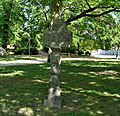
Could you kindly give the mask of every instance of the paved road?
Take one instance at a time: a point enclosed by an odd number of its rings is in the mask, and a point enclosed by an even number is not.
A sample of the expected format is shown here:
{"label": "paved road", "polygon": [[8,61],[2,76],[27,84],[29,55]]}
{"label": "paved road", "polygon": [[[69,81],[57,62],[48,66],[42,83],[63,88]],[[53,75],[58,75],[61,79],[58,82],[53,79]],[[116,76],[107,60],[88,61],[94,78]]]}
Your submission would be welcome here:
{"label": "paved road", "polygon": [[[44,59],[39,58],[35,60],[22,60],[8,61],[0,61],[0,66],[6,66],[19,65],[33,64],[38,64],[47,62],[47,58],[42,58]],[[112,60],[116,60],[115,57],[116,56],[104,55],[100,55],[98,56],[89,58],[85,57],[87,58],[82,57],[84,58],[62,58],[63,61],[67,61],[70,60],[68,61],[73,60],[85,60],[98,61],[109,60],[104,58],[115,58]]]}
{"label": "paved road", "polygon": [[101,55],[97,54],[95,55],[94,56],[94,57],[99,58],[116,58],[116,55]]}
{"label": "paved road", "polygon": [[9,66],[16,65],[20,65],[33,64],[38,64],[47,62],[47,59],[41,59],[37,60],[23,60],[9,61],[0,61],[0,66]]}

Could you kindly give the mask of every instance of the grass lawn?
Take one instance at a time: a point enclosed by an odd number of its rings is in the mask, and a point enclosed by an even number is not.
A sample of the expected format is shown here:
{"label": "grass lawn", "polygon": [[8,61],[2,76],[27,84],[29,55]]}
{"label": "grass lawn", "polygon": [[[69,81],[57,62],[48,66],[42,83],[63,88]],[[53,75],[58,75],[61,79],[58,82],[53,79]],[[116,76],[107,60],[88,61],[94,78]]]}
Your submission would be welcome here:
{"label": "grass lawn", "polygon": [[27,55],[8,55],[10,56],[5,57],[7,56],[3,57],[0,57],[0,61],[9,61],[22,60],[35,60],[37,58],[46,58],[46,56],[39,56],[38,54],[38,57],[33,55],[29,56]]}
{"label": "grass lawn", "polygon": [[28,65],[16,66],[12,66],[0,67],[0,116],[120,116],[120,61],[113,61],[109,60],[107,61],[66,61],[62,62],[61,67],[62,72],[61,83],[62,95],[64,102],[62,108],[52,108],[44,107],[43,104],[44,99],[48,92],[48,86],[50,74],[49,75],[50,64],[44,63],[46,64]]}

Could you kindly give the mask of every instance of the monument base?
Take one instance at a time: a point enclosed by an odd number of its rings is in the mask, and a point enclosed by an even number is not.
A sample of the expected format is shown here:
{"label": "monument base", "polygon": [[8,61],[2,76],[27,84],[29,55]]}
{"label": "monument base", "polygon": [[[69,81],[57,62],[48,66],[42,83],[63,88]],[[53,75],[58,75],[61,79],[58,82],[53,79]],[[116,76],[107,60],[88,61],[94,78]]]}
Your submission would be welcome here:
{"label": "monument base", "polygon": [[44,106],[52,107],[61,108],[62,106],[62,102],[61,98],[54,98],[52,99],[45,99],[44,102]]}

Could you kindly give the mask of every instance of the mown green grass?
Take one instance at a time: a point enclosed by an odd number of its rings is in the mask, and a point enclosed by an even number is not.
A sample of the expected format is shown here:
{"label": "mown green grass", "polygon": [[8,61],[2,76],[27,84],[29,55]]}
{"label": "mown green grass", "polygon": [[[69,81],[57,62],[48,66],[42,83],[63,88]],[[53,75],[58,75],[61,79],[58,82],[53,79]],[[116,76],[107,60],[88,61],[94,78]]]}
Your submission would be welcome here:
{"label": "mown green grass", "polygon": [[52,108],[44,107],[43,102],[46,95],[47,97],[48,91],[49,79],[50,75],[49,70],[51,65],[46,63],[45,64],[14,66],[0,67],[0,116],[119,116],[120,114],[120,68],[119,61],[64,61],[61,65],[62,74],[61,81],[62,97],[64,102],[62,108]]}
{"label": "mown green grass", "polygon": [[0,61],[9,61],[22,60],[35,60],[37,58],[46,58],[46,56],[41,56],[37,55],[39,56],[29,55],[31,56],[27,55],[10,55],[6,56],[2,56],[4,57],[0,56]]}
{"label": "mown green grass", "polygon": [[31,60],[36,58],[34,57],[30,57],[27,55],[25,56],[24,54],[23,56],[17,55],[11,55],[7,56],[2,56],[4,57],[0,56],[0,61],[8,61],[21,60]]}

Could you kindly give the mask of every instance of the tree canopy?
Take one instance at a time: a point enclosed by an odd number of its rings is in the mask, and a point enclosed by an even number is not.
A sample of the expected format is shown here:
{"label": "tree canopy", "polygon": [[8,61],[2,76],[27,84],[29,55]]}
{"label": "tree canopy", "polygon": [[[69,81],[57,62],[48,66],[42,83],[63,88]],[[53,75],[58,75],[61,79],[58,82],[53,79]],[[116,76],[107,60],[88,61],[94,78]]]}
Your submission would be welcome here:
{"label": "tree canopy", "polygon": [[0,3],[0,41],[1,45],[3,48],[7,48],[7,44],[11,44],[17,47],[15,48],[28,47],[29,42],[29,38],[31,47],[35,47],[42,48],[44,45],[43,41],[44,41],[43,33],[48,29],[49,29],[53,19],[57,17],[62,18],[66,21],[66,23],[71,31],[73,32],[73,46],[78,47],[84,48],[87,47],[86,49],[94,49],[98,48],[105,49],[110,49],[112,45],[113,46],[117,44],[118,47],[119,41],[119,36],[120,30],[118,25],[120,25],[120,4],[119,0],[86,0],[32,0],[1,0]]}

